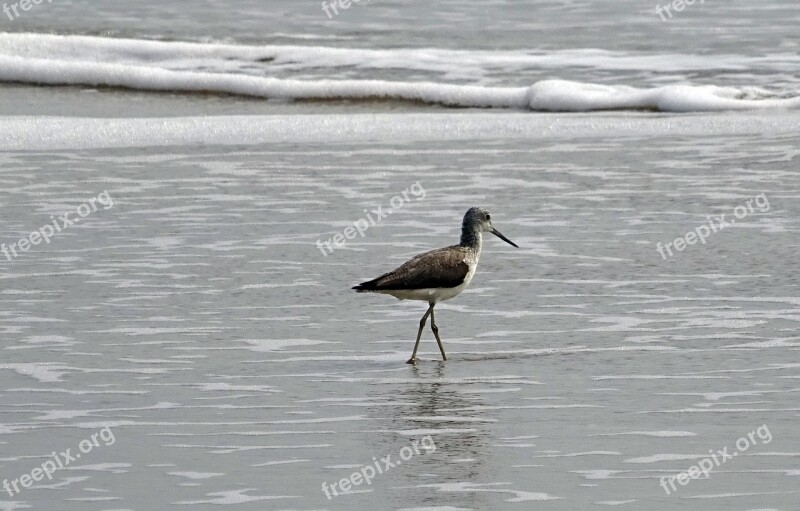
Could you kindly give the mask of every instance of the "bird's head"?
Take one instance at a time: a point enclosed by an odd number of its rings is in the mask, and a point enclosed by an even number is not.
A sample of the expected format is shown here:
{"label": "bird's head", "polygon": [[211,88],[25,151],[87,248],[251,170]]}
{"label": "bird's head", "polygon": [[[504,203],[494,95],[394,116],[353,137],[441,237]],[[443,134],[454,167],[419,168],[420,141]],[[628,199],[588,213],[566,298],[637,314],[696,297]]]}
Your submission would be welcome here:
{"label": "bird's head", "polygon": [[464,230],[476,230],[480,232],[489,232],[497,236],[504,241],[513,246],[518,248],[518,246],[503,235],[493,227],[491,214],[488,210],[482,207],[472,207],[465,214],[462,226]]}

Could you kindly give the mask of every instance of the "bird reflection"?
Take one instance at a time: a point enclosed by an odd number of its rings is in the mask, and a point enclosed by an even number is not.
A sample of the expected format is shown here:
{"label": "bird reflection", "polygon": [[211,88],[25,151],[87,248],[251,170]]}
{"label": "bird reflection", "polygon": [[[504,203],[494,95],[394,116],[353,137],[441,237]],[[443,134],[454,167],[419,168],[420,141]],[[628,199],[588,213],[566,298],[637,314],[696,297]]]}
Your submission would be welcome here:
{"label": "bird reflection", "polygon": [[[414,440],[420,440],[420,446],[432,444],[432,448],[403,462],[402,469],[393,469],[393,487],[413,488],[417,499],[430,500],[431,504],[442,499],[442,494],[437,492],[437,486],[442,484],[486,481],[487,475],[484,460],[491,459],[487,452],[489,447],[489,430],[486,423],[492,420],[473,408],[485,405],[482,394],[464,394],[465,385],[461,379],[449,377],[445,362],[439,361],[421,366],[409,366],[409,384],[381,386],[382,398],[396,405],[372,409],[387,421],[387,427],[377,452],[393,453],[393,460],[404,446],[411,445]],[[482,493],[448,493],[448,504],[458,507],[485,508]],[[431,442],[422,441],[430,434]]]}

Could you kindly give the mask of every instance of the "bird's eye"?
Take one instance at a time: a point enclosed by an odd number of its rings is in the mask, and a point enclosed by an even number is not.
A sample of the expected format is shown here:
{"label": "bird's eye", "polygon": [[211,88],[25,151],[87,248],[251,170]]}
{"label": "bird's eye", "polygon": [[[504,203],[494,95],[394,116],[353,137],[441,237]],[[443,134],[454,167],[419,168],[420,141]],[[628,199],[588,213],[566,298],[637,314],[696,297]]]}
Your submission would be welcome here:
{"label": "bird's eye", "polygon": [[491,215],[487,214],[486,216],[486,220],[489,221],[491,220]]}

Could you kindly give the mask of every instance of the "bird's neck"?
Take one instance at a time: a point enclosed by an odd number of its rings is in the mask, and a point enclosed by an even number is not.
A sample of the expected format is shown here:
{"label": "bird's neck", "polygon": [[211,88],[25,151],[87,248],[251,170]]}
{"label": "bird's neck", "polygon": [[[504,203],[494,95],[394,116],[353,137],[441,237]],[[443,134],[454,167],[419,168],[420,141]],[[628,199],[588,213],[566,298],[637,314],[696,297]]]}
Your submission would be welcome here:
{"label": "bird's neck", "polygon": [[478,252],[480,252],[482,241],[482,234],[480,230],[476,229],[462,229],[462,233],[461,238],[460,245],[464,247],[470,248]]}

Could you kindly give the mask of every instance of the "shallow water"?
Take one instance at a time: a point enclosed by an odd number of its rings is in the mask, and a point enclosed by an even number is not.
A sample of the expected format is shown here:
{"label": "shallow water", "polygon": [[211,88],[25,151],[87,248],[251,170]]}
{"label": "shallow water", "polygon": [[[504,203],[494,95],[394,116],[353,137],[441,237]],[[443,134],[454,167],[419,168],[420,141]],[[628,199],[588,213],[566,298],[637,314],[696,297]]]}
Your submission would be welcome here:
{"label": "shallow water", "polygon": [[4,21],[3,30],[17,32],[102,34],[117,37],[148,36],[161,39],[192,40],[226,40],[250,43],[323,43],[362,48],[420,47],[429,48],[477,48],[498,49],[541,48],[546,50],[584,48],[616,49],[665,53],[689,51],[700,54],[762,55],[764,51],[784,51],[790,53],[797,50],[796,29],[799,13],[793,0],[767,0],[759,3],[742,0],[696,2],[665,21],[656,13],[656,7],[671,3],[663,0],[618,0],[611,2],[596,0],[559,0],[529,4],[506,0],[474,1],[442,0],[432,3],[395,0],[361,0],[331,19],[325,14],[320,1],[298,2],[291,0],[241,0],[234,6],[212,0],[196,0],[189,5],[180,0],[147,0],[121,5],[113,0],[73,0],[68,2],[56,1],[36,7],[10,23]]}
{"label": "shallow water", "polygon": [[[285,510],[649,510],[798,510],[799,337],[797,115],[798,77],[797,6],[794,0],[696,2],[669,21],[660,21],[654,7],[668,2],[565,0],[550,2],[363,1],[329,21],[317,1],[157,1],[60,0],[42,3],[0,27],[0,467],[0,480],[22,491],[0,489],[0,510],[82,511],[204,509]],[[430,330],[425,332],[418,366],[405,365],[425,305],[351,292],[351,286],[393,268],[415,253],[456,242],[463,212],[475,204],[491,208],[497,228],[522,247],[516,250],[489,235],[476,277],[466,292],[435,310],[449,360],[442,363]],[[43,243],[21,250],[19,239],[90,202],[97,210]],[[324,243],[393,206],[401,207],[326,256]],[[754,107],[751,112],[661,115],[642,110],[703,111]],[[545,114],[529,110],[594,110],[629,108],[629,113]],[[396,93],[398,83],[437,83],[433,91]],[[582,84],[564,99],[552,85],[554,78]],[[708,237],[678,251],[674,242],[691,232]],[[344,495],[342,481],[358,471],[363,477]],[[706,466],[711,478],[674,477]],[[649,100],[630,88],[666,90]],[[202,43],[179,48],[150,40]],[[736,223],[716,231],[722,214]],[[55,39],[45,34],[91,36]]]}
{"label": "shallow water", "polygon": [[[114,203],[12,260],[0,256],[0,329],[3,341],[0,373],[0,478],[14,479],[42,464],[52,452],[72,448],[109,425],[114,445],[101,444],[52,477],[11,500],[0,493],[0,509],[139,509],[356,509],[645,509],[794,510],[798,501],[798,324],[800,304],[796,274],[798,193],[796,136],[623,136],[609,135],[577,138],[315,144],[277,144],[0,152],[0,230],[7,245],[106,190]],[[392,268],[414,253],[457,241],[462,214],[476,203],[492,208],[496,227],[521,246],[519,250],[487,237],[478,273],[467,292],[437,307],[437,321],[450,359],[442,364],[430,331],[425,332],[418,366],[406,366],[424,304],[352,293],[350,286]],[[656,248],[708,222],[707,215],[727,214],[763,192],[770,204],[664,261]],[[328,500],[321,489],[390,454],[396,462],[403,448],[429,435],[429,447],[349,494]],[[689,469],[712,451],[729,447],[764,425],[771,441],[756,435],[747,450],[667,496],[658,480]],[[326,257],[316,246],[418,182],[423,190],[390,215]]]}

